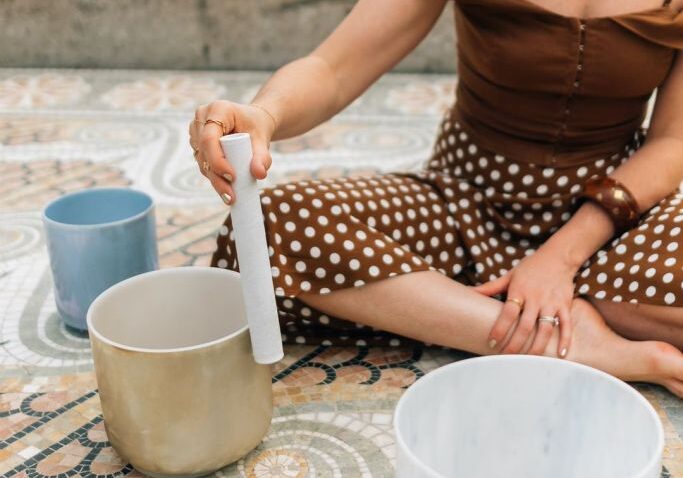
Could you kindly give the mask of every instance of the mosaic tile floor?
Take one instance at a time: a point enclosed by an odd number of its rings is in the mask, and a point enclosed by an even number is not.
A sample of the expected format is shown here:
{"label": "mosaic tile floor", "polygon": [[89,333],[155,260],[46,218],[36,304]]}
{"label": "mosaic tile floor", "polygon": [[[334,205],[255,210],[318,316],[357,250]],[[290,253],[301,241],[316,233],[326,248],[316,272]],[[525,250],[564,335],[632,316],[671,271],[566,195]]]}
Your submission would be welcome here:
{"label": "mosaic tile floor", "polygon": [[[266,75],[259,73],[196,73],[149,71],[27,70],[0,70],[0,317],[0,477],[112,477],[141,475],[117,457],[104,432],[87,336],[66,329],[56,316],[49,270],[40,221],[40,210],[47,201],[66,192],[93,186],[129,185],[149,192],[156,200],[161,267],[208,264],[216,232],[227,210],[196,170],[186,136],[186,127],[195,105],[220,97],[249,101]],[[404,388],[428,371],[468,355],[453,351],[417,348],[383,349],[289,346],[284,360],[274,369],[275,415],[269,435],[258,448],[238,462],[214,474],[221,477],[391,477],[394,458],[391,413]],[[319,178],[418,168],[427,157],[441,112],[451,103],[454,79],[446,76],[389,75],[337,118],[300,138],[273,144],[274,165],[265,185],[301,178]],[[664,476],[683,477],[683,408],[680,401],[657,386],[636,386],[656,408],[664,423],[667,439]]]}

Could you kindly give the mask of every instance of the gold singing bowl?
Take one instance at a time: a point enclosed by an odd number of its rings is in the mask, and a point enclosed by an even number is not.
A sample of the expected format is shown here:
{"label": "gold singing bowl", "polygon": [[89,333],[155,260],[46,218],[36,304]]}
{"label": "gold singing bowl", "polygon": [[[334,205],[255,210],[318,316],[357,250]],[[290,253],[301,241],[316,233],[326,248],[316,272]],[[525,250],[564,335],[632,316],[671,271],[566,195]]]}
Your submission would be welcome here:
{"label": "gold singing bowl", "polygon": [[200,476],[213,472],[238,459],[257,446],[267,432],[273,414],[270,366],[256,364],[253,359],[239,276],[235,271],[204,267],[181,267],[150,272],[130,278],[109,288],[94,301],[88,311],[87,320],[106,432],[110,442],[119,455],[140,471],[151,476]]}

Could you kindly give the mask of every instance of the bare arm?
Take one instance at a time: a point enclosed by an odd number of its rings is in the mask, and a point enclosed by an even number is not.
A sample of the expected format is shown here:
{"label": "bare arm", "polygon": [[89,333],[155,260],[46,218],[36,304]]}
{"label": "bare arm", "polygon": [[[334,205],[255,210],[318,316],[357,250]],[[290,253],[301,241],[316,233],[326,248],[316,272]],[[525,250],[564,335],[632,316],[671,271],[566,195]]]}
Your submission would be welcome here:
{"label": "bare arm", "polygon": [[277,125],[272,139],[281,139],[304,133],[338,113],[360,95],[384,73],[388,71],[420,43],[431,29],[443,10],[446,0],[360,0],[346,18],[326,40],[309,55],[286,65],[277,71],[258,93],[254,101],[273,114]]}
{"label": "bare arm", "polygon": [[[678,187],[683,179],[683,54],[678,53],[673,67],[664,84],[660,87],[645,144],[610,175],[624,184],[632,193],[636,199],[641,211],[647,210]],[[568,222],[549,239],[548,245],[565,252],[567,261],[577,268],[615,234],[612,222],[605,212],[598,206],[586,202]]]}
{"label": "bare arm", "polygon": [[[228,205],[236,199],[231,184],[236,176],[228,158],[224,157],[219,141],[220,136],[238,131],[251,134],[253,151],[251,171],[255,178],[264,179],[272,163],[269,148],[271,139],[283,139],[304,133],[333,116],[354,100],[384,73],[390,69],[419,44],[433,26],[443,9],[447,0],[359,0],[351,12],[330,36],[308,56],[294,61],[279,69],[261,89],[250,106],[222,100],[198,108],[189,129],[191,145],[201,172]],[[215,121],[206,123],[207,118]]]}

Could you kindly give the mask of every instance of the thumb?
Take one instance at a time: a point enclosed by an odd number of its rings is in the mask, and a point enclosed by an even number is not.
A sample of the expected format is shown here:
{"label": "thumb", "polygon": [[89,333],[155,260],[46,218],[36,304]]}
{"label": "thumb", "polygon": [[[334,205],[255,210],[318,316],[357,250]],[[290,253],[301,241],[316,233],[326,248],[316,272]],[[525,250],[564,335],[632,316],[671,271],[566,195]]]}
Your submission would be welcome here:
{"label": "thumb", "polygon": [[482,284],[473,288],[477,292],[487,296],[491,296],[499,294],[505,291],[509,285],[510,279],[510,274],[506,274],[491,281]]}
{"label": "thumb", "polygon": [[255,137],[252,141],[252,148],[253,154],[250,169],[251,174],[257,179],[261,180],[266,178],[268,169],[272,166],[272,160],[267,143]]}

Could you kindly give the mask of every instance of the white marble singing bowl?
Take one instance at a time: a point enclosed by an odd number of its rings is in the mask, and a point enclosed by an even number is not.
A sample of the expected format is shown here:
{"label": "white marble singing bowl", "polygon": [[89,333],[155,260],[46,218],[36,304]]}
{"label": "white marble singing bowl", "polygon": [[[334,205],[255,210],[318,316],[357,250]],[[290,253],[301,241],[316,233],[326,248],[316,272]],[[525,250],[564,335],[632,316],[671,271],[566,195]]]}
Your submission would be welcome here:
{"label": "white marble singing bowl", "polygon": [[394,414],[397,453],[396,476],[415,478],[457,477],[462,478],[593,478],[659,478],[664,441],[662,425],[655,411],[645,398],[627,384],[601,371],[568,361],[538,356],[500,355],[465,360],[445,366],[430,373],[410,387],[400,399]]}

